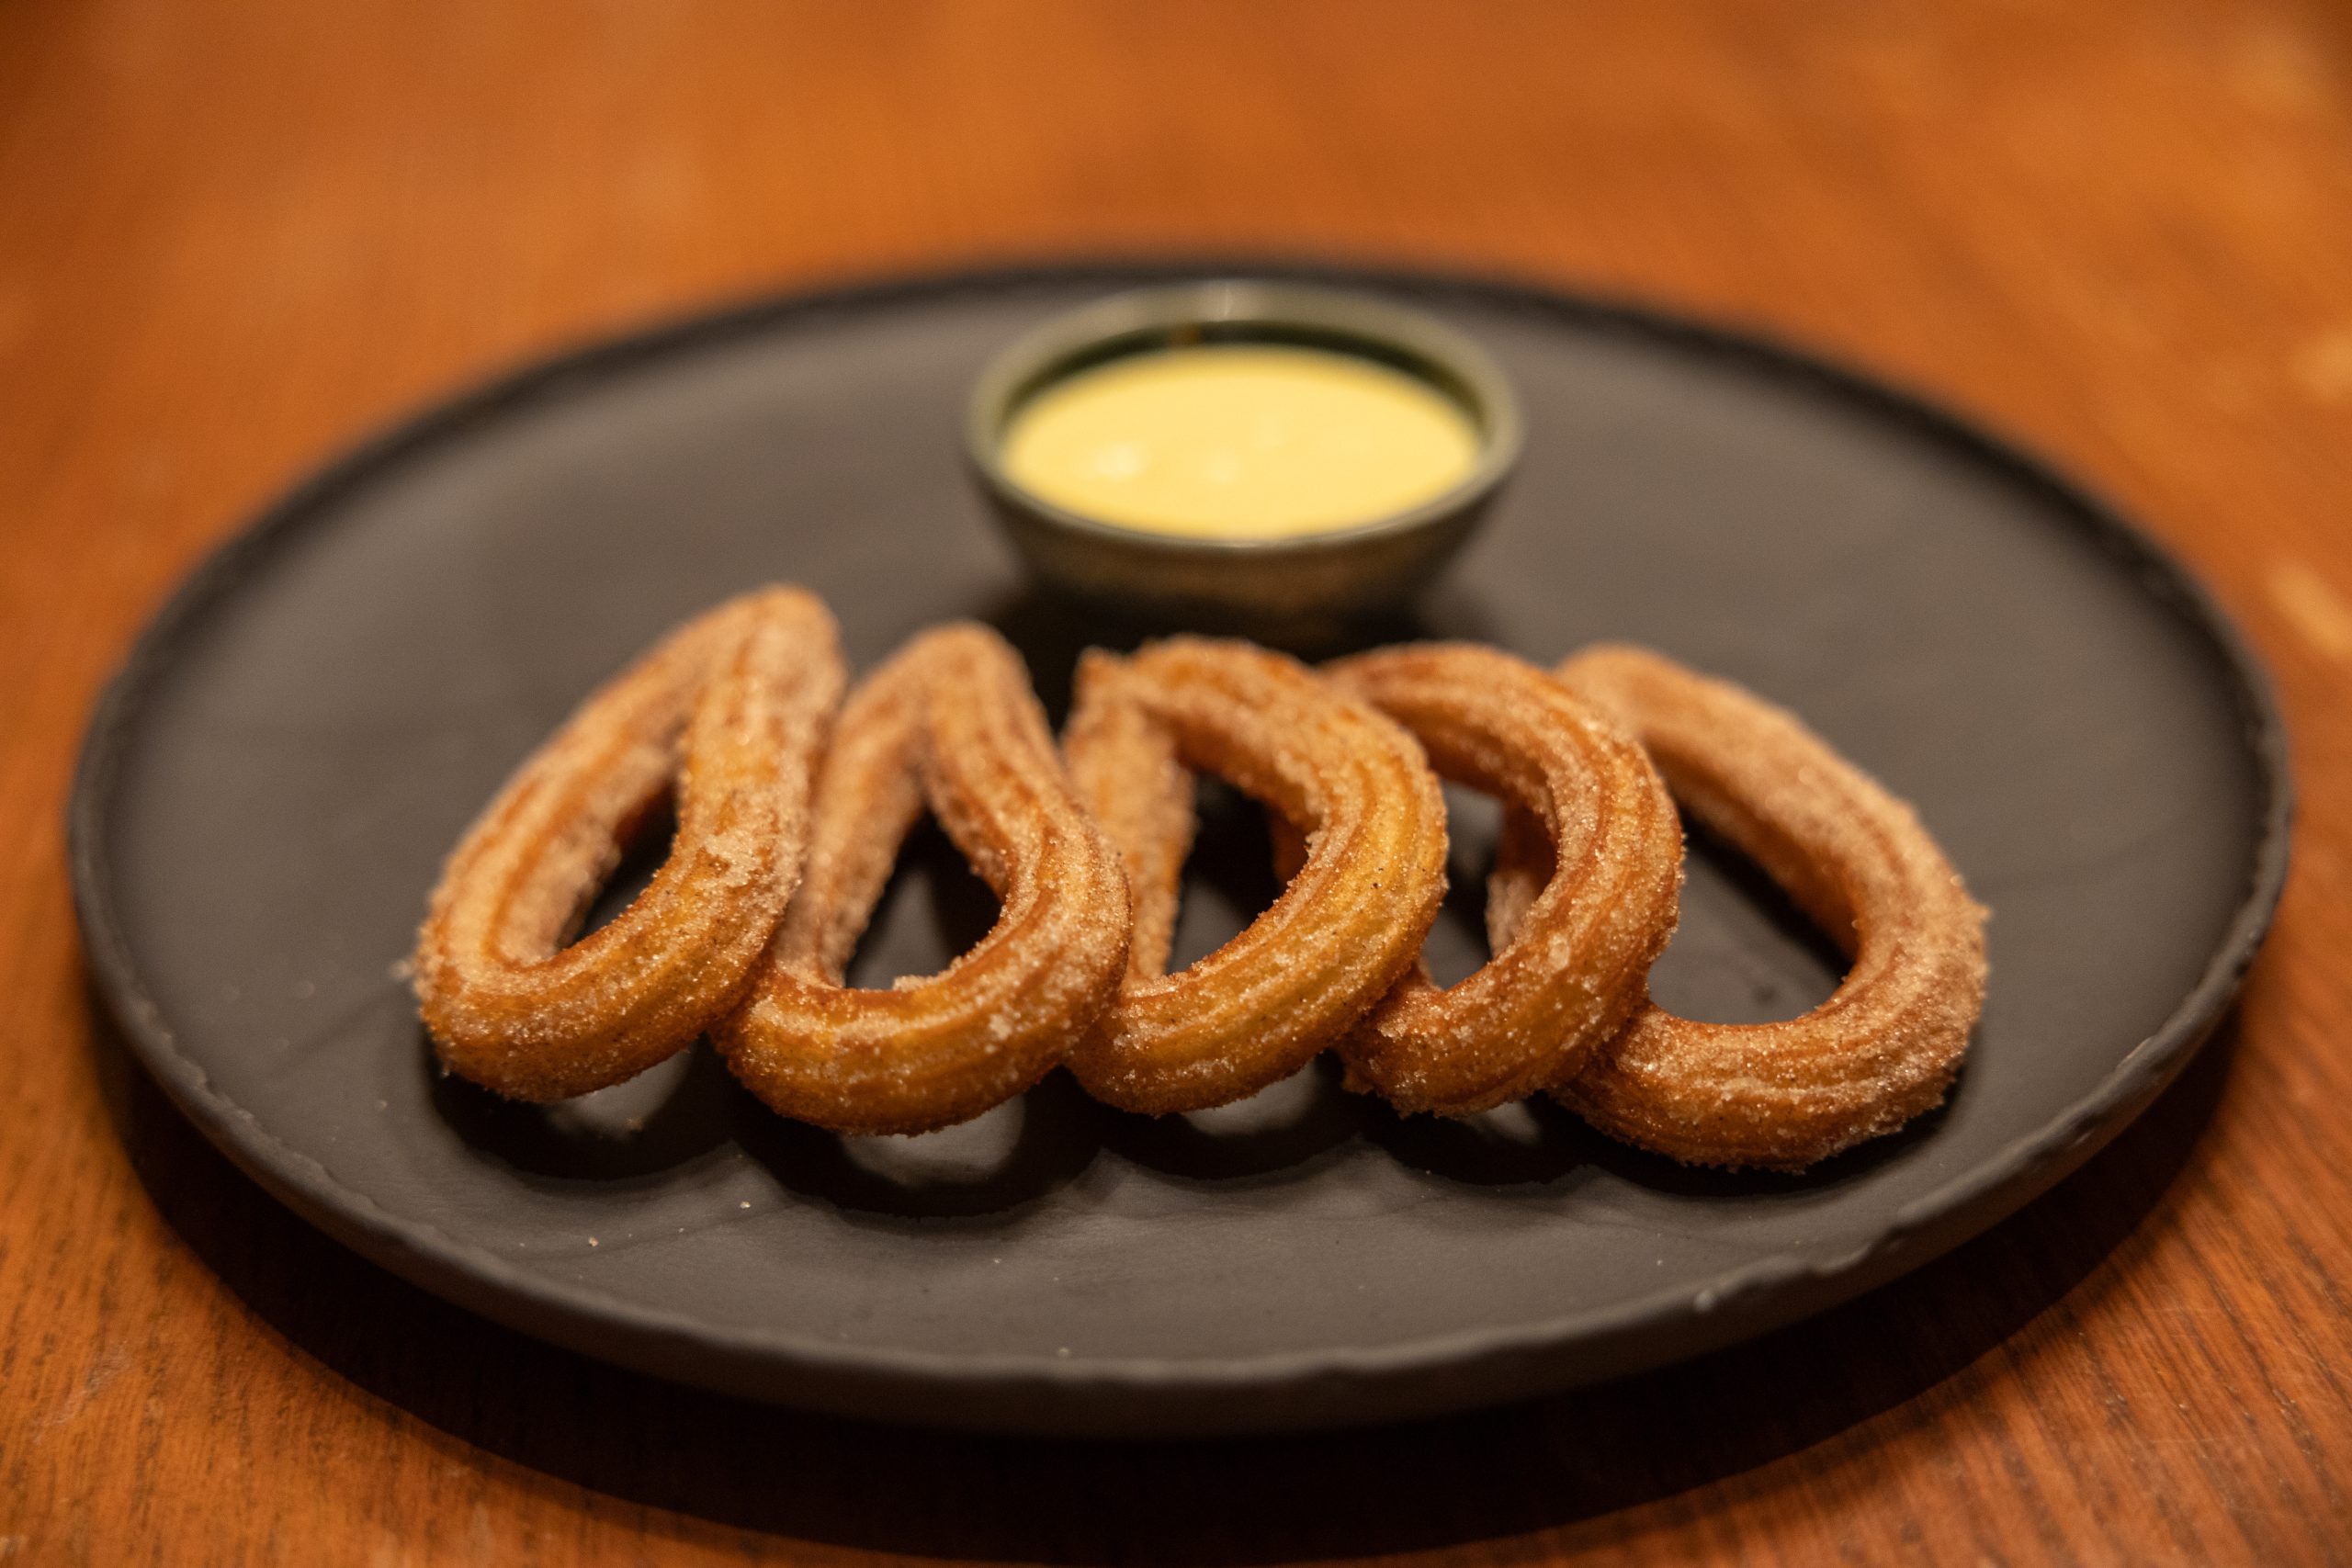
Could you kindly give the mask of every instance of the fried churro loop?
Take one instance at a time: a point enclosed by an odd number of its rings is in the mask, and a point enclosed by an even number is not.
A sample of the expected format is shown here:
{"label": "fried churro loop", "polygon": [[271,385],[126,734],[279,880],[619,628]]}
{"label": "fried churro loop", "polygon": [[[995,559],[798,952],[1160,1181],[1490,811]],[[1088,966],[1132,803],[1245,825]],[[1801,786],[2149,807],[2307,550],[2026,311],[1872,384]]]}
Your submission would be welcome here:
{"label": "fried churro loop", "polygon": [[[736,1076],[775,1111],[844,1134],[919,1133],[965,1121],[1026,1089],[1060,1060],[1110,999],[1128,962],[1128,895],[1115,852],[1075,796],[1018,655],[993,632],[967,623],[923,633],[866,679],[846,704],[818,784],[808,870],[741,1007],[713,1035]],[[887,883],[899,847],[925,804],[1000,899],[1000,919],[979,943],[938,975],[878,991],[847,987],[844,969]]]}
{"label": "fried churro loop", "polygon": [[[1288,658],[1241,643],[1176,637],[1123,660],[1094,650],[1082,659],[1065,741],[1074,784],[1122,852],[1136,913],[1126,981],[1069,1064],[1091,1093],[1117,1107],[1157,1114],[1205,1109],[1242,1098],[1290,1074],[1346,1032],[1414,962],[1443,895],[1446,840],[1442,799],[1416,742],[1396,724]],[[1306,861],[1276,902],[1234,940],[1177,975],[1164,975],[1186,851],[1193,829],[1191,769],[1216,773],[1270,807],[1306,836]]]}
{"label": "fried churro loop", "polygon": [[[1693,1022],[1648,1003],[1555,1094],[1603,1133],[1690,1164],[1797,1169],[1894,1129],[1941,1101],[1982,1008],[1985,973],[1982,910],[1909,807],[1838,755],[1791,715],[1729,683],[1703,678],[1657,655],[1630,647],[1596,646],[1561,666],[1560,679],[1642,742],[1684,808],[1757,862],[1851,957],[1851,969],[1831,999],[1795,1021],[1741,1026]],[[1513,824],[1498,861],[1489,921],[1505,932],[1514,928],[1542,859],[1522,824]]]}
{"label": "fried churro loop", "polygon": [[[845,681],[831,616],[813,595],[777,587],[735,599],[683,626],[595,694],[514,773],[447,859],[414,952],[414,987],[441,1060],[452,1070],[495,1091],[525,1100],[560,1100],[624,1081],[673,1054],[732,1006],[800,875],[813,765]],[[567,946],[632,834],[673,793],[678,825],[671,852],[649,886],[613,921]]]}
{"label": "fried churro loop", "polygon": [[1613,1033],[1645,996],[1645,977],[1677,922],[1682,833],[1672,802],[1646,757],[1542,670],[1491,649],[1464,644],[1420,644],[1380,650],[1326,666],[1328,678],[1370,701],[1418,738],[1439,774],[1498,796],[1528,815],[1548,840],[1550,870],[1487,965],[1453,986],[1440,989],[1418,963],[1340,1043],[1353,1077],[1403,1111],[1467,1115],[1526,1095],[1573,1074],[1594,1046]]}

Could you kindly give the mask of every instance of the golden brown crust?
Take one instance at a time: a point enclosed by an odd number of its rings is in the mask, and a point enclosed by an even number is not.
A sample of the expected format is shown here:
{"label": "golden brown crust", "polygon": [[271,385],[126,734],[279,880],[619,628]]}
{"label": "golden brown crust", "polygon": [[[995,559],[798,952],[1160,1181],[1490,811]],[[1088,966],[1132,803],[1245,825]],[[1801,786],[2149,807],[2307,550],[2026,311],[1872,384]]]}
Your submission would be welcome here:
{"label": "golden brown crust", "polygon": [[[965,623],[923,633],[863,682],[845,707],[819,782],[808,871],[741,1008],[714,1033],[732,1071],[782,1114],[848,1134],[917,1133],[965,1121],[1024,1090],[1056,1065],[1106,1004],[1125,968],[1130,928],[1125,886],[1114,851],[1074,795],[1017,654],[988,628]],[[842,972],[886,884],[901,841],[926,803],[1001,901],[1000,918],[987,937],[939,975],[879,991],[846,987]]]}
{"label": "golden brown crust", "polygon": [[[1589,649],[1549,677],[1491,649],[1421,644],[1341,660],[1321,676],[1261,648],[1190,637],[1081,660],[1064,769],[1016,653],[985,627],[956,625],[922,635],[858,688],[825,749],[843,679],[831,618],[809,594],[781,587],[735,599],[680,628],[596,693],[513,776],[450,856],[419,937],[414,976],[423,1016],[449,1068],[517,1099],[559,1099],[621,1082],[710,1029],[737,1075],[780,1112],[846,1133],[922,1132],[970,1117],[1020,1092],[1064,1058],[1098,1098],[1151,1114],[1204,1109],[1252,1094],[1337,1043],[1351,1077],[1407,1110],[1466,1115],[1544,1085],[1606,1133],[1690,1163],[1797,1168],[1897,1126],[1942,1099],[1983,1004],[1984,916],[1910,811],[1781,709],[1636,648]],[[1680,838],[1668,793],[1755,859],[1851,953],[1852,970],[1827,1004],[1785,1023],[1728,1027],[1675,1018],[1646,999],[1644,976],[1675,923]],[[847,987],[842,972],[925,804],[1001,897],[997,926],[940,975],[876,992]],[[1166,976],[1199,768],[1218,773],[1269,807],[1290,886],[1244,933],[1182,974]],[[1444,891],[1445,823],[1431,761],[1447,775],[1503,796],[1509,809],[1487,906],[1493,960],[1442,991],[1415,963]],[[649,887],[611,924],[566,946],[624,843],[666,792],[677,801],[676,841]]]}
{"label": "golden brown crust", "polygon": [[[514,1099],[548,1101],[625,1081],[689,1043],[734,1002],[800,875],[811,774],[844,681],[832,619],[819,600],[797,589],[774,588],[732,600],[679,628],[595,694],[516,771],[449,856],[418,940],[413,976],[424,1020],[449,1069]],[[642,895],[605,928],[566,946],[635,827],[673,785],[678,826],[670,855]]]}
{"label": "golden brown crust", "polygon": [[[1727,682],[1706,679],[1643,649],[1601,645],[1563,664],[1559,678],[1640,740],[1687,811],[1755,860],[1851,955],[1851,970],[1830,1000],[1798,1020],[1748,1027],[1693,1022],[1648,1003],[1555,1094],[1606,1134],[1691,1164],[1797,1169],[1896,1128],[1942,1100],[1982,1008],[1985,973],[1982,910],[1912,811],[1784,711]],[[1518,829],[1497,871],[1502,896],[1492,900],[1492,917],[1507,928],[1535,869]]]}
{"label": "golden brown crust", "polygon": [[[1204,1109],[1242,1098],[1290,1074],[1346,1032],[1413,963],[1443,896],[1446,841],[1442,799],[1418,745],[1396,725],[1288,658],[1241,643],[1180,637],[1148,646],[1125,660],[1092,651],[1080,662],[1076,705],[1065,736],[1074,781],[1118,845],[1128,873],[1139,936],[1126,982],[1069,1065],[1091,1093],[1115,1106],[1156,1114]],[[1174,976],[1162,975],[1192,822],[1188,769],[1211,771],[1262,802],[1306,835],[1306,861],[1276,903],[1227,945]]]}
{"label": "golden brown crust", "polygon": [[1434,643],[1387,649],[1328,665],[1328,678],[1366,698],[1416,736],[1440,775],[1502,797],[1546,835],[1547,867],[1489,963],[1454,986],[1441,989],[1417,964],[1340,1044],[1352,1076],[1404,1111],[1467,1115],[1532,1093],[1573,1073],[1595,1045],[1614,1032],[1643,996],[1645,975],[1676,925],[1682,839],[1673,804],[1643,750],[1596,717],[1545,671],[1489,648]]}

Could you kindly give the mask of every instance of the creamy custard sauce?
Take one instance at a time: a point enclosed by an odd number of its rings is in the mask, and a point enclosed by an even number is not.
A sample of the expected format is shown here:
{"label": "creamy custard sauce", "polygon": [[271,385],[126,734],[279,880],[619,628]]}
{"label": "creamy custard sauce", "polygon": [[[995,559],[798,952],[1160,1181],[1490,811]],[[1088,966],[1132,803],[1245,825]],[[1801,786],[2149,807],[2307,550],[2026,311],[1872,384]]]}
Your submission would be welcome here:
{"label": "creamy custard sauce", "polygon": [[1013,481],[1043,499],[1094,520],[1148,531],[1210,538],[1268,538],[1329,530],[1377,520],[1433,499],[1468,477],[1479,457],[1479,434],[1462,408],[1427,383],[1372,360],[1307,348],[1237,344],[1170,349],[1118,360],[1053,385],[1018,412],[1005,438],[1002,462]]}

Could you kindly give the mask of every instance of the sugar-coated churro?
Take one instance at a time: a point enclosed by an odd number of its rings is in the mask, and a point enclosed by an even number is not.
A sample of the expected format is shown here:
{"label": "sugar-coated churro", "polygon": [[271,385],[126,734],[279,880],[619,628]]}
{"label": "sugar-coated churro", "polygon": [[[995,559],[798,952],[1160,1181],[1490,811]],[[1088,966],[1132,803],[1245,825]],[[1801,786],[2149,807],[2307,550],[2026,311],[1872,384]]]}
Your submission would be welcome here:
{"label": "sugar-coated churro", "polygon": [[[807,835],[810,778],[845,678],[831,616],[812,594],[776,587],[730,601],[679,628],[591,697],[514,774],[447,859],[413,960],[422,1014],[445,1065],[458,1074],[514,1099],[564,1099],[628,1079],[689,1043],[733,1003],[798,881]],[[673,794],[678,826],[669,856],[644,892],[611,923],[566,946],[633,833],[666,794]]]}

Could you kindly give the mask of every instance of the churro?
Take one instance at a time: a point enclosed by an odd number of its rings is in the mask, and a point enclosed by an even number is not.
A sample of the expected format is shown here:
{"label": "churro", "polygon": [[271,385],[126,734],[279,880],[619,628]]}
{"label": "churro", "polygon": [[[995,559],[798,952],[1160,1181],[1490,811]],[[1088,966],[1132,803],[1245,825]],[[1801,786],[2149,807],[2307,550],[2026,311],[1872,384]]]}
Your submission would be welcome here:
{"label": "churro", "polygon": [[[1446,839],[1442,798],[1416,741],[1393,721],[1289,658],[1242,643],[1176,637],[1121,659],[1095,650],[1083,657],[1064,742],[1074,784],[1121,850],[1132,890],[1136,929],[1126,980],[1069,1064],[1091,1093],[1120,1108],[1159,1113],[1205,1109],[1244,1097],[1287,1076],[1347,1032],[1413,964],[1444,894]],[[1193,829],[1191,770],[1216,773],[1283,818],[1305,838],[1305,861],[1274,904],[1228,943],[1174,976],[1164,974],[1184,856]]]}
{"label": "churro", "polygon": [[[458,1074],[515,1099],[550,1101],[625,1081],[686,1045],[732,1006],[798,881],[806,842],[811,775],[845,679],[831,616],[813,595],[776,587],[730,601],[679,628],[592,696],[512,776],[451,854],[433,896],[413,958],[415,993],[442,1062]],[[567,946],[631,839],[668,795],[674,798],[677,825],[673,847],[650,886],[613,921]]]}
{"label": "churro", "polygon": [[[785,1115],[845,1133],[918,1133],[965,1121],[1024,1090],[1057,1064],[1101,1012],[1125,972],[1130,926],[1126,886],[1114,849],[1074,795],[1019,656],[989,629],[967,623],[924,632],[860,684],[845,706],[818,784],[808,870],[741,1009],[713,1034],[733,1072],[759,1097]],[[937,975],[879,990],[847,987],[843,973],[888,880],[900,844],[926,805],[1000,899],[999,919],[978,944]]]}

